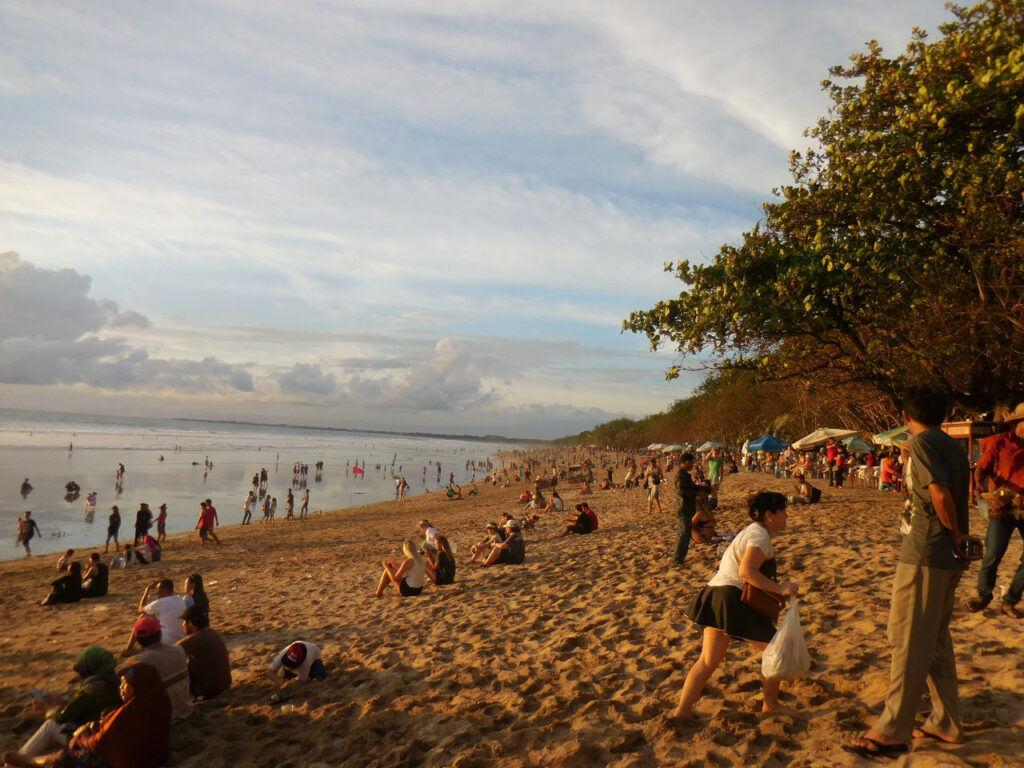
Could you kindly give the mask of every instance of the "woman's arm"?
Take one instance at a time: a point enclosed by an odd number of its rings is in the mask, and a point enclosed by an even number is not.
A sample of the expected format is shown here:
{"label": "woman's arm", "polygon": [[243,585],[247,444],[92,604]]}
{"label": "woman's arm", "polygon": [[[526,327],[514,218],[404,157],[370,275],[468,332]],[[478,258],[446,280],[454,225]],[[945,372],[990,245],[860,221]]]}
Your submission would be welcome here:
{"label": "woman's arm", "polygon": [[747,547],[739,567],[739,575],[744,581],[764,590],[785,595],[794,595],[798,593],[796,586],[789,582],[781,583],[769,578],[760,572],[760,568],[767,559],[766,555],[759,547],[752,545]]}

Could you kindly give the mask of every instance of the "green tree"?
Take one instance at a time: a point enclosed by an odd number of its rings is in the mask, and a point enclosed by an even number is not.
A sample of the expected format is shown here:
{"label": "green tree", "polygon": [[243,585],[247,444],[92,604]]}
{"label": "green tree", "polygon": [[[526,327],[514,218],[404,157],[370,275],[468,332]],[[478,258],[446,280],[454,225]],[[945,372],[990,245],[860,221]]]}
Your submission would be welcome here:
{"label": "green tree", "polygon": [[835,67],[824,85],[831,102],[829,113],[808,133],[817,147],[790,157],[794,184],[775,191],[780,200],[764,205],[764,219],[735,246],[724,245],[710,264],[665,264],[687,286],[678,297],[630,315],[622,327],[647,334],[653,347],[672,342],[683,357],[713,351],[717,367],[755,370],[761,378],[797,378],[822,386],[866,385],[891,400],[908,384],[930,383],[946,390],[963,408],[979,411],[1024,398],[1024,214],[1024,142],[1024,3],[988,1],[969,9],[950,5],[954,19],[941,27],[941,38],[931,43],[919,29],[903,54],[889,59],[874,42],[847,67]]}

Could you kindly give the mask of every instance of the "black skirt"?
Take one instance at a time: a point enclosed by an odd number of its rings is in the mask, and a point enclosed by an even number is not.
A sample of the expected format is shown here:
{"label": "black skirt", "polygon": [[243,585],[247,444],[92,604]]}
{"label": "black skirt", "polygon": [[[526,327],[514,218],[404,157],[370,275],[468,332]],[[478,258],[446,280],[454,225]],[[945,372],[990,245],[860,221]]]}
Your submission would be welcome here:
{"label": "black skirt", "polygon": [[775,634],[775,627],[767,617],[757,612],[741,600],[742,590],[732,586],[705,586],[695,597],[689,606],[685,616],[698,625],[719,629],[734,638],[768,643]]}

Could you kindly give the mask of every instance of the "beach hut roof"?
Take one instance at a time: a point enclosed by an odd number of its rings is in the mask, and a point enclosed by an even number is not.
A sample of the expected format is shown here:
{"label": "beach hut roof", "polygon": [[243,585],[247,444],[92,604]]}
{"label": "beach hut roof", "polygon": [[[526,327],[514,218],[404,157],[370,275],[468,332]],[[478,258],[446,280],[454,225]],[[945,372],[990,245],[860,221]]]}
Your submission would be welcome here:
{"label": "beach hut roof", "polygon": [[840,439],[856,435],[856,430],[851,430],[835,428],[820,428],[792,443],[792,447],[797,450],[810,450],[822,446],[831,439]]}

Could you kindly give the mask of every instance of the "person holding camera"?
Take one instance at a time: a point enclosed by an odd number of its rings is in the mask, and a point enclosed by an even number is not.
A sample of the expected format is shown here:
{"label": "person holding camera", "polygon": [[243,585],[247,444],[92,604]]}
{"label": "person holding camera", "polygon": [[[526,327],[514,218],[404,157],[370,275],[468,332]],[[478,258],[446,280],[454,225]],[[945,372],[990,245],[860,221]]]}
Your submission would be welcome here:
{"label": "person holding camera", "polygon": [[[870,729],[843,748],[865,757],[891,757],[908,751],[911,738],[928,738],[954,744],[963,741],[954,650],[949,626],[955,601],[955,593],[970,553],[981,541],[969,537],[969,465],[964,450],[940,428],[949,404],[945,395],[935,390],[917,388],[904,397],[903,410],[910,434],[906,475],[909,516],[905,516],[901,527],[902,543],[893,586],[888,627],[892,655],[889,687],[881,717]],[[915,716],[927,685],[933,709],[922,725],[915,727]]]}

